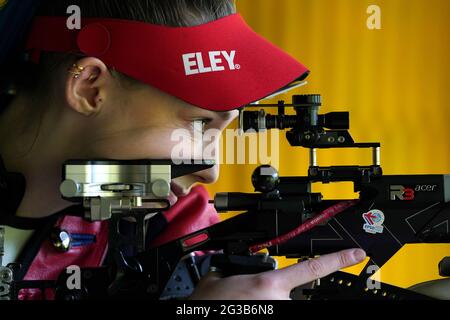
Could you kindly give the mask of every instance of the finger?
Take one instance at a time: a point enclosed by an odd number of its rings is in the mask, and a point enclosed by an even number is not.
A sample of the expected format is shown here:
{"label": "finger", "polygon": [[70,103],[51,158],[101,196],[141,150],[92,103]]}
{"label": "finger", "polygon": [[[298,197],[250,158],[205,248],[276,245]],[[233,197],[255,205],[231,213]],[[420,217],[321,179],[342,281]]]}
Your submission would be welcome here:
{"label": "finger", "polygon": [[341,269],[348,267],[361,262],[365,259],[366,253],[360,249],[349,249],[338,252],[321,256],[316,258],[293,265],[286,268],[274,271],[268,276],[275,277],[274,281],[280,284],[284,288],[291,290],[299,286],[326,276]]}

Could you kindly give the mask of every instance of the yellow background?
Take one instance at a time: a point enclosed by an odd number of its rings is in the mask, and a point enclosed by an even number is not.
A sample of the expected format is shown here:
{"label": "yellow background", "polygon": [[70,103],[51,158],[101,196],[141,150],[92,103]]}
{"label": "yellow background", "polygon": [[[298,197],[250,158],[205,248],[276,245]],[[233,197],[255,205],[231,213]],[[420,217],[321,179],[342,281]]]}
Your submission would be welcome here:
{"label": "yellow background", "polygon": [[[450,112],[450,61],[450,1],[436,0],[237,0],[238,10],[254,30],[295,57],[311,70],[307,85],[294,93],[321,93],[323,98],[322,112],[339,111],[349,111],[351,119],[350,131],[355,140],[361,142],[382,142],[382,165],[385,174],[450,173],[450,154],[447,141],[450,135],[448,124]],[[450,245],[407,245],[382,268],[381,280],[391,284],[406,287],[419,282],[439,278],[436,265],[442,257],[450,254]],[[209,188],[211,194],[221,191],[239,191],[252,192],[250,176],[256,165],[221,165],[221,179]],[[308,165],[307,150],[291,148],[281,133],[280,138],[280,175],[305,175]],[[370,164],[371,154],[359,151],[324,151],[319,153],[319,165],[342,164]],[[366,26],[367,8],[371,3],[381,7],[382,30],[369,30]],[[324,192],[327,197],[346,196],[338,186],[328,186]],[[343,188],[348,193],[352,192],[348,185]]]}

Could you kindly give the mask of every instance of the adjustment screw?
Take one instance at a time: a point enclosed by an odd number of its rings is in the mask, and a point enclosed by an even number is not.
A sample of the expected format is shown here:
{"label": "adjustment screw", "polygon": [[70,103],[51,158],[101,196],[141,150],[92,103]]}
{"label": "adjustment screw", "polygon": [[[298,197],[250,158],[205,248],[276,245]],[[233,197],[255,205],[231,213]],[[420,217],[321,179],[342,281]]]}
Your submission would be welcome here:
{"label": "adjustment screw", "polygon": [[0,267],[0,280],[3,282],[9,283],[10,282],[13,280],[13,275],[12,270],[6,267],[2,267],[1,269]]}
{"label": "adjustment screw", "polygon": [[54,228],[51,233],[50,236],[50,240],[53,245],[55,249],[61,252],[66,252],[70,249],[71,243],[71,238],[69,233],[65,230],[60,229],[58,228]]}

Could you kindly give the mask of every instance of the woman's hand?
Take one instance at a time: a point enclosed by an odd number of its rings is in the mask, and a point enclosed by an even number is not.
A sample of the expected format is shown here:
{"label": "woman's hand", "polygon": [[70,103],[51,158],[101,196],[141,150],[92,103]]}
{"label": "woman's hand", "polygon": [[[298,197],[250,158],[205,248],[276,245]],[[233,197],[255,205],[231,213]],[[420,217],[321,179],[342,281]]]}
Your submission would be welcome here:
{"label": "woman's hand", "polygon": [[220,273],[216,272],[210,272],[201,280],[190,299],[198,300],[202,299],[217,300],[234,300],[238,299],[247,300],[288,300],[292,289],[326,276],[343,268],[348,267],[361,262],[365,259],[366,255],[364,251],[360,249],[350,249],[335,253],[324,255],[314,259],[295,264],[286,268],[253,275],[240,275],[222,278]]}

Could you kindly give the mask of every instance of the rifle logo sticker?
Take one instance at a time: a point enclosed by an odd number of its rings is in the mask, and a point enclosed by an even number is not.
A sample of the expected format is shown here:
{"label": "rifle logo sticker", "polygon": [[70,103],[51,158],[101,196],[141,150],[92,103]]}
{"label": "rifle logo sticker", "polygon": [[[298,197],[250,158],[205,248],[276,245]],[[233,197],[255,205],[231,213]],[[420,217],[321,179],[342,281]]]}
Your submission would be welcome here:
{"label": "rifle logo sticker", "polygon": [[363,226],[363,229],[368,233],[374,234],[379,233],[383,233],[383,223],[385,219],[383,212],[379,210],[375,209],[374,209],[362,214],[362,216],[365,222]]}

